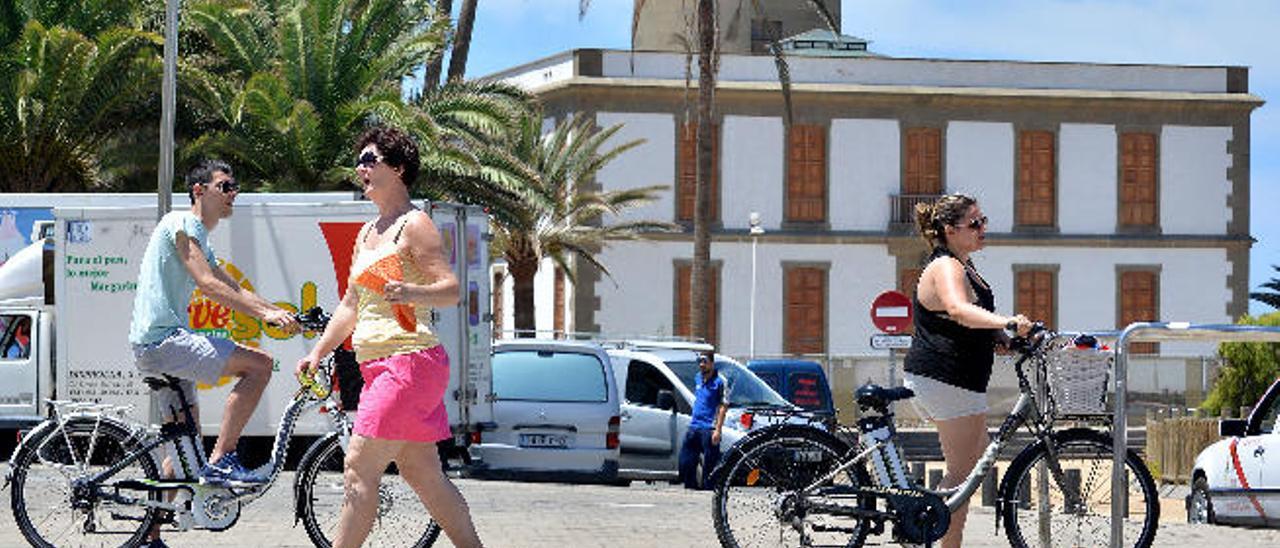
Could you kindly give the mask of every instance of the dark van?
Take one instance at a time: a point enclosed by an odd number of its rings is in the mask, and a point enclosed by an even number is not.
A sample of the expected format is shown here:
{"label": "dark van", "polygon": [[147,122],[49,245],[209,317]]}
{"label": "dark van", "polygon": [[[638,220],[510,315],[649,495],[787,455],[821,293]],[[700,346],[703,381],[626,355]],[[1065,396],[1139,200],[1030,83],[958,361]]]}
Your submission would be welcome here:
{"label": "dark van", "polygon": [[813,361],[792,359],[758,359],[747,362],[748,369],[793,404],[815,413],[823,418],[823,422],[830,427],[834,426],[836,412],[834,407],[828,380],[823,369],[819,363]]}

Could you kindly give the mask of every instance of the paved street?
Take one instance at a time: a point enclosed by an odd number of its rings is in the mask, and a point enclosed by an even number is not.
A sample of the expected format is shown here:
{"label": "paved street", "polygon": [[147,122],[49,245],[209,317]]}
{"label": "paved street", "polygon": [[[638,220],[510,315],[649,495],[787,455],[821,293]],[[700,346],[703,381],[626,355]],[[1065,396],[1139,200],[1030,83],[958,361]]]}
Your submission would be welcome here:
{"label": "paved street", "polygon": [[[716,546],[711,522],[709,493],[687,492],[675,486],[636,484],[629,488],[462,480],[457,482],[470,503],[479,530],[487,545],[494,548],[580,548],[607,547],[616,548]],[[174,547],[311,546],[302,527],[293,527],[291,486],[293,475],[287,472],[273,491],[250,507],[237,526],[224,533],[194,532],[167,535],[167,542]],[[1280,545],[1280,531],[1191,526],[1185,525],[1180,501],[1165,498],[1162,514],[1165,519],[1157,538],[1156,546],[1183,547],[1231,546],[1235,548],[1270,547]],[[966,529],[966,547],[1007,547],[1003,532],[995,532],[993,510],[979,507],[973,511]],[[11,518],[6,491],[0,515],[0,546],[7,547],[24,545]],[[874,539],[868,545],[885,545],[883,537]],[[436,546],[451,547],[445,539]]]}

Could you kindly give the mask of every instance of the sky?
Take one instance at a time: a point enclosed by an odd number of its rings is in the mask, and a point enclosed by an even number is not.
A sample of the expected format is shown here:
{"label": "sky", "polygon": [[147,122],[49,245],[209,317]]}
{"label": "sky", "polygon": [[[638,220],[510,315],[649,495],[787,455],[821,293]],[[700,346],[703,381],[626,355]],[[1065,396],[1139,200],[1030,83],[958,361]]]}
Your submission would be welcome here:
{"label": "sky", "polygon": [[[870,50],[893,57],[964,59],[1249,66],[1249,90],[1264,100],[1280,103],[1280,48],[1271,41],[1280,26],[1280,2],[1273,0],[965,0],[842,0],[842,32],[870,40]],[[481,76],[575,48],[629,48],[632,0],[593,0],[584,19],[578,20],[578,0],[479,0],[467,72],[469,77]],[[1251,131],[1251,200],[1250,233],[1257,241],[1250,251],[1250,291],[1280,274],[1270,265],[1280,265],[1280,157],[1280,104],[1268,104],[1253,111]],[[1251,299],[1248,311],[1256,315],[1273,310]]]}

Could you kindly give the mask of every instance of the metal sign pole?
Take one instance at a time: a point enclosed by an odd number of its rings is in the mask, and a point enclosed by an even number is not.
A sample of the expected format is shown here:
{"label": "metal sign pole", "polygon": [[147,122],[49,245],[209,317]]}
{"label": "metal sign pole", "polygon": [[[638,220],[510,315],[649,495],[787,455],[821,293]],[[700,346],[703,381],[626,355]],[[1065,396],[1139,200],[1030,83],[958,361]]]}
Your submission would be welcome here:
{"label": "metal sign pole", "polygon": [[889,348],[888,387],[896,387],[898,384],[896,378],[896,348]]}

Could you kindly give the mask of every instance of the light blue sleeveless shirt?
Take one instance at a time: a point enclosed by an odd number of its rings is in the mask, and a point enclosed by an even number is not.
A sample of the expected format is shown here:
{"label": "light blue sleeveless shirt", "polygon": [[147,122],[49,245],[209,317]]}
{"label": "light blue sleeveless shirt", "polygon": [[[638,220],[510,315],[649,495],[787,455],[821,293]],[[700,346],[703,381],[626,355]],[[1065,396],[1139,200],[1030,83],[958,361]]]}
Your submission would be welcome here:
{"label": "light blue sleeveless shirt", "polygon": [[146,345],[160,342],[176,329],[189,327],[188,306],[196,283],[184,266],[177,252],[176,236],[180,231],[197,242],[211,268],[217,268],[216,258],[208,243],[208,234],[202,222],[191,211],[174,211],[164,216],[154,230],[142,259],[130,330],[129,342],[134,345]]}

